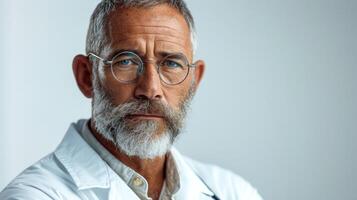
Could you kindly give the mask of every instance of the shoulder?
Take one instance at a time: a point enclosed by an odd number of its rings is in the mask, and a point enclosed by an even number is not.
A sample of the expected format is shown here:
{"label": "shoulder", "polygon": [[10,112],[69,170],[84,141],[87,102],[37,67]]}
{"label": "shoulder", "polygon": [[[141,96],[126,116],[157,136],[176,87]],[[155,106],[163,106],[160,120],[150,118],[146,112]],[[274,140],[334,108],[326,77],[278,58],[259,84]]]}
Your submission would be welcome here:
{"label": "shoulder", "polygon": [[72,187],[73,182],[64,169],[58,161],[54,154],[52,153],[26,169],[21,173],[5,187],[3,191],[0,192],[0,198],[5,200],[10,199],[41,199],[39,200],[48,199],[62,199],[60,194],[56,191],[70,191]]}
{"label": "shoulder", "polygon": [[218,194],[219,194],[221,199],[226,199],[249,200],[262,200],[261,196],[260,196],[255,188],[247,181],[245,179],[229,170],[223,168],[216,165],[208,164],[197,161],[187,157],[184,157],[185,161],[190,165],[197,174],[199,176],[205,181],[212,190]]}

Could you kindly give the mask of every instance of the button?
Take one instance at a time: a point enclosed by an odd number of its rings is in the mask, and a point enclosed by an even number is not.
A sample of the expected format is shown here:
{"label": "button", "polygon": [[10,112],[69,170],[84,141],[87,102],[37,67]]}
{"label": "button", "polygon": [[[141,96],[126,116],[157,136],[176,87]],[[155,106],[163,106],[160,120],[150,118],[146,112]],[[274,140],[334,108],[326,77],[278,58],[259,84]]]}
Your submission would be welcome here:
{"label": "button", "polygon": [[133,185],[139,187],[137,186],[141,186],[143,183],[143,182],[140,177],[135,177],[133,180]]}

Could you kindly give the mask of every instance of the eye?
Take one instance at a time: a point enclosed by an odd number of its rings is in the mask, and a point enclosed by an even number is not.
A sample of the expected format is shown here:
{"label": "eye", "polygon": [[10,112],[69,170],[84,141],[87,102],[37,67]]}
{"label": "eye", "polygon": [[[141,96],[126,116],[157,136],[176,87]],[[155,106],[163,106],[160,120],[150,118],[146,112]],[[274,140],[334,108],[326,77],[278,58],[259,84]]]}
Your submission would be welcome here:
{"label": "eye", "polygon": [[127,65],[130,65],[134,63],[129,59],[125,59],[120,61],[119,62],[120,65],[125,65],[123,66]]}
{"label": "eye", "polygon": [[130,69],[138,67],[138,63],[136,61],[131,58],[121,58],[123,59],[119,59],[115,61],[114,60],[113,67],[115,67],[121,69]]}
{"label": "eye", "polygon": [[171,68],[179,68],[183,66],[178,62],[171,60],[165,60],[163,63],[163,65],[168,67]]}

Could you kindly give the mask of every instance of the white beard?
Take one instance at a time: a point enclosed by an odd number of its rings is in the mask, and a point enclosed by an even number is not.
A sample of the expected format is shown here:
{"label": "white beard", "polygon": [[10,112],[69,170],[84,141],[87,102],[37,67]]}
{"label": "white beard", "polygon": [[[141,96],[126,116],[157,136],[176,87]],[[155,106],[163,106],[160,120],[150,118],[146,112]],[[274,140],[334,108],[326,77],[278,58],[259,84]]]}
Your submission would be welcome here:
{"label": "white beard", "polygon": [[129,156],[136,156],[142,159],[152,159],[156,157],[165,155],[170,149],[176,138],[180,133],[183,126],[184,119],[191,100],[194,94],[192,85],[187,96],[181,104],[180,111],[175,111],[167,105],[163,105],[162,108],[166,116],[164,131],[159,133],[158,129],[160,125],[158,121],[150,120],[139,121],[131,124],[125,120],[125,115],[144,109],[148,108],[148,103],[139,104],[136,102],[131,102],[125,103],[115,106],[110,100],[104,89],[100,84],[95,74],[93,82],[94,89],[93,110],[93,120],[97,131],[105,138],[110,141],[122,152]]}

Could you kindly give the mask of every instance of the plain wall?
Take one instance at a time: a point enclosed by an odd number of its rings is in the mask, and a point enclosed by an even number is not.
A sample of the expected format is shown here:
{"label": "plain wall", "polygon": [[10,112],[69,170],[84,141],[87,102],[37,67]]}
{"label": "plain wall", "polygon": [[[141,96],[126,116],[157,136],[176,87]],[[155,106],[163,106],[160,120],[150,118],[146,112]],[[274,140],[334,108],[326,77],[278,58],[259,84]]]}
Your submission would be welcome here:
{"label": "plain wall", "polygon": [[[357,200],[357,160],[356,156],[357,126],[357,1],[351,0],[253,0],[199,1],[189,0],[188,4],[196,20],[199,44],[196,58],[204,59],[207,65],[205,77],[193,102],[186,129],[176,146],[184,153],[199,160],[220,165],[239,174],[251,182],[259,191],[265,199],[280,200],[320,199],[325,200]],[[71,63],[75,54],[84,53],[86,31],[90,15],[98,1],[78,0],[49,1],[45,0],[1,0],[0,8],[0,190],[22,170],[50,152],[58,145],[70,123],[80,118],[87,118],[90,113],[90,100],[85,98],[77,88],[72,74]]]}

